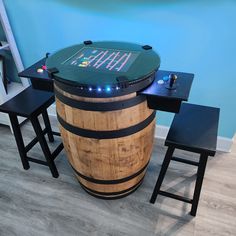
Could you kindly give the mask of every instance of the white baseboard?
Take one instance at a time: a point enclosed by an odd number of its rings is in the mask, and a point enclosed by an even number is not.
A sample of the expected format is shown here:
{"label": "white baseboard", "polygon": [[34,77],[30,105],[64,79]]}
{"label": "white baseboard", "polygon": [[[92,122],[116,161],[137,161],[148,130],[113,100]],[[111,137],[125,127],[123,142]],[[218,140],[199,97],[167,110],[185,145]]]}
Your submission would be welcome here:
{"label": "white baseboard", "polygon": [[47,108],[48,114],[49,116],[53,116],[56,117],[56,106],[54,102],[50,107]]}
{"label": "white baseboard", "polygon": [[164,139],[162,140],[166,139],[169,129],[169,127],[160,125],[156,125],[155,132],[155,138],[160,139]]}
{"label": "white baseboard", "polygon": [[[217,151],[227,152],[231,152],[231,148],[234,141],[234,138],[231,139],[229,138],[218,136],[217,141]],[[169,129],[170,128],[166,126],[156,125],[155,136],[155,138],[160,139],[166,139]]]}
{"label": "white baseboard", "polygon": [[[217,151],[228,152],[232,151],[231,150],[232,145],[234,140],[234,138],[232,138],[232,139],[219,136],[218,135],[217,142]],[[155,138],[160,139],[166,139],[167,133],[168,135],[169,127],[166,126],[156,125],[155,134]],[[48,114],[55,117],[56,115],[56,108],[55,104],[52,104],[48,109]]]}
{"label": "white baseboard", "polygon": [[217,149],[218,151],[227,152],[231,152],[231,150],[234,140],[234,138],[232,138],[232,139],[219,136],[218,135],[217,144]]}

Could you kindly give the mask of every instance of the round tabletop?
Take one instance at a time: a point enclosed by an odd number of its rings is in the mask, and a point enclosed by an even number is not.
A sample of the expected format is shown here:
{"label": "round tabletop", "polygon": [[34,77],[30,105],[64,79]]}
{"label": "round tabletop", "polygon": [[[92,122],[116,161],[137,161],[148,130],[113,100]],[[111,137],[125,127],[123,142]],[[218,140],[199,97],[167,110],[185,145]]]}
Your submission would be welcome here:
{"label": "round tabletop", "polygon": [[160,65],[160,57],[150,46],[146,45],[144,46],[132,43],[107,41],[97,42],[85,41],[84,43],[65,48],[49,56],[46,61],[46,65],[49,70],[52,68],[57,69],[57,73],[53,74],[53,78],[68,85],[79,86],[85,87],[89,90],[98,90],[98,91],[114,89],[121,84],[125,82],[130,85],[138,83],[157,71]]}

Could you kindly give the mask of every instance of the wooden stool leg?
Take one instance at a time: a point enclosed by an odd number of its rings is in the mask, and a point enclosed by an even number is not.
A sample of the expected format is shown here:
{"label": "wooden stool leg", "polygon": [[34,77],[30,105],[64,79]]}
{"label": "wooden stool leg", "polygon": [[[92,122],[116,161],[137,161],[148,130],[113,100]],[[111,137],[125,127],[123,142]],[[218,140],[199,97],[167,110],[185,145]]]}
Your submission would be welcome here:
{"label": "wooden stool leg", "polygon": [[45,124],[46,130],[47,128],[47,133],[49,141],[50,142],[54,142],[54,139],[51,127],[50,122],[48,115],[47,110],[44,110],[42,113],[43,119]]}
{"label": "wooden stool leg", "polygon": [[167,170],[171,159],[174,151],[174,148],[170,147],[169,147],[167,151],[164,159],[163,162],[160,173],[159,172],[159,176],[154,189],[152,196],[150,200],[150,203],[154,204],[156,200],[158,194],[163,181]]}
{"label": "wooden stool leg", "polygon": [[196,180],[194,193],[192,205],[190,215],[195,216],[196,216],[197,209],[200,195],[203,181],[206,167],[208,156],[203,154],[201,154],[200,157],[199,165],[197,173],[197,178]]}
{"label": "wooden stool leg", "polygon": [[30,167],[29,163],[27,159],[27,153],[25,149],[24,141],[23,140],[21,131],[17,116],[12,114],[9,114],[9,116],[11,123],[14,135],[18,149],[20,156],[22,164],[24,169],[29,169]]}
{"label": "wooden stool leg", "polygon": [[49,167],[51,171],[53,177],[57,178],[59,175],[56,167],[51,154],[50,150],[48,146],[45,138],[42,132],[42,129],[39,122],[37,117],[32,117],[31,120],[32,124],[38,139],[43,152]]}

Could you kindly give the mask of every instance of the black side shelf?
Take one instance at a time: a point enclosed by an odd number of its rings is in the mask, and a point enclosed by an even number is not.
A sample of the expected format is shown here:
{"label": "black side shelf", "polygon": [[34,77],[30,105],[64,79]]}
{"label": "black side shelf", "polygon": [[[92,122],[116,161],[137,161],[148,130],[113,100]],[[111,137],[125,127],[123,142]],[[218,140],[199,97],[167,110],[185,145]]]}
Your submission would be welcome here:
{"label": "black side shelf", "polygon": [[[187,101],[189,96],[190,91],[194,76],[194,74],[178,72],[169,71],[165,71],[159,70],[156,74],[155,79],[151,85],[138,93],[140,95],[145,95],[147,99],[148,107],[151,109],[177,113],[179,112],[181,105],[183,101]],[[165,80],[171,73],[177,75],[177,79],[175,83],[176,89],[170,90],[166,88],[166,84],[170,82]]]}

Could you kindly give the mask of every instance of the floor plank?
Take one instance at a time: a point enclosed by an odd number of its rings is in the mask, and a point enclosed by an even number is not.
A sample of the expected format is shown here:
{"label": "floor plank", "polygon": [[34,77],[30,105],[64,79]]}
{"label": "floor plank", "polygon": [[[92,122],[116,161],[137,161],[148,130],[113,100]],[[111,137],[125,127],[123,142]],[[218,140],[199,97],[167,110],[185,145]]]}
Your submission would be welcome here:
{"label": "floor plank", "polygon": [[[142,186],[133,194],[123,199],[106,201],[94,198],[83,191],[74,176],[63,151],[55,161],[60,174],[58,179],[52,178],[48,168],[30,162],[31,168],[27,171],[23,170],[14,140],[9,128],[0,125],[0,236],[23,236],[46,236],[61,235],[72,236],[76,235],[83,236],[104,236],[133,236],[176,235],[187,236],[235,235],[236,229],[236,171],[236,143],[232,149],[232,153],[219,153],[214,157],[209,159],[200,200],[197,217],[189,216],[190,205],[160,196],[153,206],[149,201],[166,149],[162,140],[157,140],[154,147],[152,159]],[[193,191],[196,167],[173,162],[171,164],[163,184],[163,189],[190,197]],[[22,128],[26,143],[30,141],[34,135],[30,123],[26,122]],[[30,154],[35,157],[42,158],[42,152],[37,144]],[[179,151],[178,155],[187,157],[191,154],[191,159],[198,159],[197,155]],[[55,130],[57,126],[56,118],[50,117]],[[61,141],[57,138],[55,144],[49,145],[52,149]]]}

